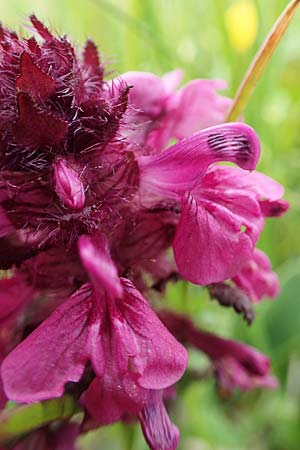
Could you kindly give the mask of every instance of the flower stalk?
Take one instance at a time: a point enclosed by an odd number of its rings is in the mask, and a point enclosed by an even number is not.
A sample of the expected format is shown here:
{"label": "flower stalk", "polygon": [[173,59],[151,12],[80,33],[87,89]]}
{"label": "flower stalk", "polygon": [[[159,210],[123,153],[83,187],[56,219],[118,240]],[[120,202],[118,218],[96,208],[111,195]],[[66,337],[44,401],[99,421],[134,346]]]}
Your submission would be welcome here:
{"label": "flower stalk", "polygon": [[285,33],[293,17],[300,2],[300,0],[291,0],[287,6],[275,23],[269,34],[257,53],[239,87],[236,95],[228,113],[225,122],[231,122],[236,121],[242,114],[250,98],[270,59]]}

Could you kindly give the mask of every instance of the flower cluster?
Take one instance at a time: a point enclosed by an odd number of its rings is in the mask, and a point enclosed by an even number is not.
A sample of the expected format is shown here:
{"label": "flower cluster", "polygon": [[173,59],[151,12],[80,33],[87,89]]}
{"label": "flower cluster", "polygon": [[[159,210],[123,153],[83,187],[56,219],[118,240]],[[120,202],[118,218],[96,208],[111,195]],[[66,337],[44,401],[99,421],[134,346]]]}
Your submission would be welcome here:
{"label": "flower cluster", "polygon": [[[276,383],[270,376],[268,359],[253,349],[201,331],[184,316],[177,316],[167,311],[156,314],[150,304],[153,291],[162,291],[169,280],[181,278],[201,286],[208,286],[221,303],[238,299],[243,295],[250,303],[258,301],[265,295],[275,296],[278,290],[278,282],[267,257],[255,247],[267,217],[281,215],[289,206],[282,198],[283,189],[277,182],[254,170],[260,155],[259,139],[250,127],[242,123],[221,124],[231,101],[216,92],[226,86],[219,80],[193,80],[180,89],[181,71],[170,72],[161,78],[149,73],[129,72],[107,81],[95,44],[89,39],[80,58],[67,39],[55,36],[33,15],[30,22],[38,38],[23,39],[7,29],[0,28],[0,269],[4,271],[0,284],[0,358],[1,364],[0,401],[2,408],[8,399],[18,402],[31,402],[58,397],[67,392],[78,398],[85,411],[84,429],[108,424],[130,417],[138,419],[150,448],[154,450],[175,450],[179,440],[179,431],[169,418],[163,402],[168,391],[182,376],[187,366],[187,352],[183,344],[194,347],[210,356],[219,385],[228,391],[236,388],[247,389],[258,386],[272,387]],[[38,438],[53,442],[51,429],[38,432]],[[219,161],[234,163],[236,167],[219,165]]]}

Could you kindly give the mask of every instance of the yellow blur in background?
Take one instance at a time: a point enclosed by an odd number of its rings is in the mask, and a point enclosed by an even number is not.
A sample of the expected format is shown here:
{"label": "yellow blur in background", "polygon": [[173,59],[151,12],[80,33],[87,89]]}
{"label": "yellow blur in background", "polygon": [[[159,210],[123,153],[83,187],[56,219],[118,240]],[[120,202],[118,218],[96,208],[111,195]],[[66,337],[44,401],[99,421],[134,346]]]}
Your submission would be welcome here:
{"label": "yellow blur in background", "polygon": [[228,8],[225,12],[225,24],[231,45],[237,52],[243,53],[250,49],[256,40],[258,29],[258,13],[255,4],[250,0],[243,0],[241,1],[236,1],[231,5]]}

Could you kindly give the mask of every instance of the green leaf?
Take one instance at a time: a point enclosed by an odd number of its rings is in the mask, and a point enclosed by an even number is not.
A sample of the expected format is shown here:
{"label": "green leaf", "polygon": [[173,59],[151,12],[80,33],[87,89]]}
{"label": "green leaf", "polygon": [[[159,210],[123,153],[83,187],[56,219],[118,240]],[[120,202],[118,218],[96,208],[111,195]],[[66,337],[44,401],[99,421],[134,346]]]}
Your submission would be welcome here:
{"label": "green leaf", "polygon": [[80,411],[78,405],[71,396],[67,395],[60,398],[19,406],[7,408],[0,415],[0,443],[3,443],[56,420],[60,420],[69,418],[76,413]]}

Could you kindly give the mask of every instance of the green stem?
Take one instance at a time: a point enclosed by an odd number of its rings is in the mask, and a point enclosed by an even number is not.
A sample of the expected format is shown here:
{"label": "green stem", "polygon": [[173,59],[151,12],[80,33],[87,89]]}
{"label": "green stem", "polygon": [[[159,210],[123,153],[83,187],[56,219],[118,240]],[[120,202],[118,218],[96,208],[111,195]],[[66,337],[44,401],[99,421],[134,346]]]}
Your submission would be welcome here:
{"label": "green stem", "polygon": [[241,115],[246,106],[248,101],[254,90],[259,80],[262,75],[267,64],[278,45],[286,30],[300,2],[300,0],[291,0],[273,27],[270,33],[257,53],[246,74],[241,83],[231,107],[226,118],[226,122],[236,121]]}
{"label": "green stem", "polygon": [[123,424],[124,447],[127,450],[133,450],[135,446],[136,434],[136,428],[135,424],[130,424],[126,423],[128,424]]}
{"label": "green stem", "polygon": [[60,398],[48,400],[46,401],[8,408],[1,412],[0,417],[0,444],[1,444],[18,437],[44,425],[56,420],[62,420],[70,418],[71,416],[80,411],[78,405],[71,396],[66,395]]}

